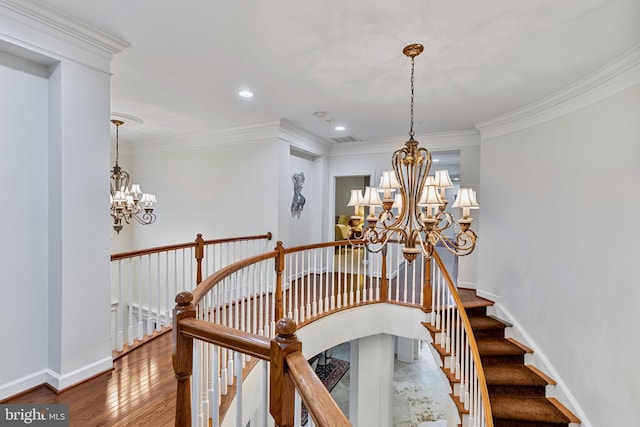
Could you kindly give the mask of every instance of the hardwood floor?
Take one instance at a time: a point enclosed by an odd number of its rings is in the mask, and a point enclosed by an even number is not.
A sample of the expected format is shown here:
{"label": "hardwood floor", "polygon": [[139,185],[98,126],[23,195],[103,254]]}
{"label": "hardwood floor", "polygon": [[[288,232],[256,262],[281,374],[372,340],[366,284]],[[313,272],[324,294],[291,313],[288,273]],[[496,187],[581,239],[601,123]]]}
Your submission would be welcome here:
{"label": "hardwood floor", "polygon": [[70,405],[70,425],[79,427],[116,426],[136,427],[141,426],[174,426],[176,386],[171,357],[171,333],[166,333],[161,336],[135,349],[114,362],[114,370],[104,374],[57,394],[43,386],[2,403],[34,403],[38,404],[61,403]]}

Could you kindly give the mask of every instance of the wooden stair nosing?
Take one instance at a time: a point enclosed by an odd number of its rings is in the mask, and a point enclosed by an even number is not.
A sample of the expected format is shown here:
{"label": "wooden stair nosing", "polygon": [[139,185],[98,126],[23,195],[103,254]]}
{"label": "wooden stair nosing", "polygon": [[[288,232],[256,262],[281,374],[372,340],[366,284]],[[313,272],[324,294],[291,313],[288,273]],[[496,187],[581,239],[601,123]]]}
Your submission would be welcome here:
{"label": "wooden stair nosing", "polygon": [[524,352],[528,354],[532,354],[533,352],[533,350],[528,347],[515,339],[511,338],[506,338],[504,339],[515,345],[521,348]]}
{"label": "wooden stair nosing", "polygon": [[559,409],[551,399],[543,397],[532,398],[528,397],[495,395],[490,397],[493,416],[494,420],[507,420],[511,421],[548,423],[567,424],[571,423],[571,417],[568,417],[563,410]]}
{"label": "wooden stair nosing", "polygon": [[548,400],[559,410],[568,418],[570,419],[570,423],[574,423],[579,424],[581,423],[580,419],[576,417],[573,413],[554,397],[549,397]]}
{"label": "wooden stair nosing", "polygon": [[450,398],[451,398],[455,405],[461,418],[463,414],[469,414],[469,410],[464,408],[464,403],[460,401],[459,396],[455,396],[453,393],[449,393]]}
{"label": "wooden stair nosing", "polygon": [[455,378],[455,374],[451,373],[449,369],[443,366],[440,367],[444,374],[447,378],[452,388],[455,384],[460,384],[461,380]]}

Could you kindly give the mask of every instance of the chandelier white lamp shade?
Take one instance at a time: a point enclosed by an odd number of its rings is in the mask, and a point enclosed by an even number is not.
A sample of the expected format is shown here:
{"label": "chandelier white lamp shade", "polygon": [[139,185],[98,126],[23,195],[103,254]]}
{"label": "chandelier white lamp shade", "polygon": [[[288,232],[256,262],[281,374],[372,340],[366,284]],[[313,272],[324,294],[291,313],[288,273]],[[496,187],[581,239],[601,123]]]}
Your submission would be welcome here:
{"label": "chandelier white lamp shade", "polygon": [[[400,242],[405,259],[411,262],[422,252],[426,258],[430,258],[435,246],[440,245],[456,255],[461,256],[470,254],[475,248],[477,236],[469,227],[473,220],[470,216],[470,210],[479,208],[474,190],[467,188],[461,188],[452,207],[462,209],[462,217],[458,222],[460,230],[454,237],[448,237],[445,233],[455,222],[452,214],[447,209],[446,189],[454,187],[448,172],[444,170],[435,171],[435,175],[429,175],[432,159],[431,153],[414,139],[414,60],[424,49],[422,45],[412,44],[404,48],[403,53],[411,59],[411,112],[409,138],[404,147],[394,152],[391,163],[394,170],[382,172],[379,187],[367,188],[360,202],[360,206],[369,206],[369,214],[366,219],[367,227],[364,231],[356,227],[351,228],[351,237],[360,239],[369,251],[376,252],[381,251],[389,241]],[[379,198],[378,191],[383,192],[383,200]],[[376,208],[380,205],[381,211],[376,215]]]}
{"label": "chandelier white lamp shade", "polygon": [[116,157],[115,164],[111,170],[110,181],[110,214],[112,218],[112,227],[118,233],[121,231],[125,223],[130,224],[132,220],[144,225],[150,224],[156,221],[156,216],[154,210],[154,206],[157,201],[155,194],[143,193],[139,184],[130,184],[130,175],[119,166],[119,127],[125,123],[120,120],[111,120],[116,127]]}

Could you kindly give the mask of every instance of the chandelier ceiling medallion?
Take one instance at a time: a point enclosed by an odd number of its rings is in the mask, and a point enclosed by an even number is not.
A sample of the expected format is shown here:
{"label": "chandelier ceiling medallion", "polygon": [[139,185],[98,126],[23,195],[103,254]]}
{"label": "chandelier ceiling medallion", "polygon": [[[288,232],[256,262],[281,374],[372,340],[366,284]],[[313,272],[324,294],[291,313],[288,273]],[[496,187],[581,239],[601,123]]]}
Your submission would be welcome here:
{"label": "chandelier ceiling medallion", "polygon": [[155,222],[156,218],[154,211],[154,204],[157,203],[156,195],[148,193],[143,193],[139,184],[133,184],[129,187],[130,175],[120,167],[118,162],[119,148],[119,127],[125,123],[122,120],[110,120],[116,127],[116,155],[115,164],[111,170],[110,183],[110,214],[113,220],[113,228],[118,234],[122,229],[124,224],[130,224],[132,219],[143,225],[147,225]]}
{"label": "chandelier ceiling medallion", "polygon": [[[446,189],[454,187],[446,170],[438,170],[430,177],[429,172],[432,162],[431,153],[414,139],[414,59],[425,49],[419,44],[413,44],[403,48],[403,53],[411,59],[411,98],[409,139],[402,148],[394,152],[392,159],[393,170],[383,172],[378,187],[366,187],[364,195],[359,190],[352,190],[348,206],[355,206],[356,214],[351,217],[350,241],[361,240],[369,251],[378,252],[385,248],[389,241],[398,242],[403,245],[402,250],[405,259],[412,263],[421,251],[427,259],[431,257],[434,247],[439,244],[457,256],[469,255],[475,248],[477,236],[469,227],[473,220],[470,216],[470,210],[479,208],[475,191],[470,188],[460,188],[452,207],[462,209],[462,218],[457,221],[460,230],[455,235],[451,227],[456,223],[451,213],[447,212]],[[366,219],[367,225],[365,231],[361,227],[362,218],[357,216],[358,206],[369,206],[369,214]],[[377,215],[375,209],[382,206],[382,211]],[[381,201],[379,192],[384,193]],[[449,231],[450,237],[444,233]]]}

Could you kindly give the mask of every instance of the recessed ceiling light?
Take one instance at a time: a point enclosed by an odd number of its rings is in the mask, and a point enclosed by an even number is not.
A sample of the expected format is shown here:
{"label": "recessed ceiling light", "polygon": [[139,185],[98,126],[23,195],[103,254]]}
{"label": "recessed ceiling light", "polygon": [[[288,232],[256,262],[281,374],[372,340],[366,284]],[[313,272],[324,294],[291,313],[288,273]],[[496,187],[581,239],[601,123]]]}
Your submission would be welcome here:
{"label": "recessed ceiling light", "polygon": [[441,160],[437,158],[433,158],[432,161],[434,162],[438,162]]}
{"label": "recessed ceiling light", "polygon": [[459,181],[461,179],[457,177],[456,177],[452,179],[455,181]]}
{"label": "recessed ceiling light", "polygon": [[249,98],[253,97],[253,93],[251,91],[245,90],[243,90],[239,92],[238,95],[245,98]]}
{"label": "recessed ceiling light", "polygon": [[346,129],[345,126],[336,126],[334,129],[337,131],[344,131]]}

